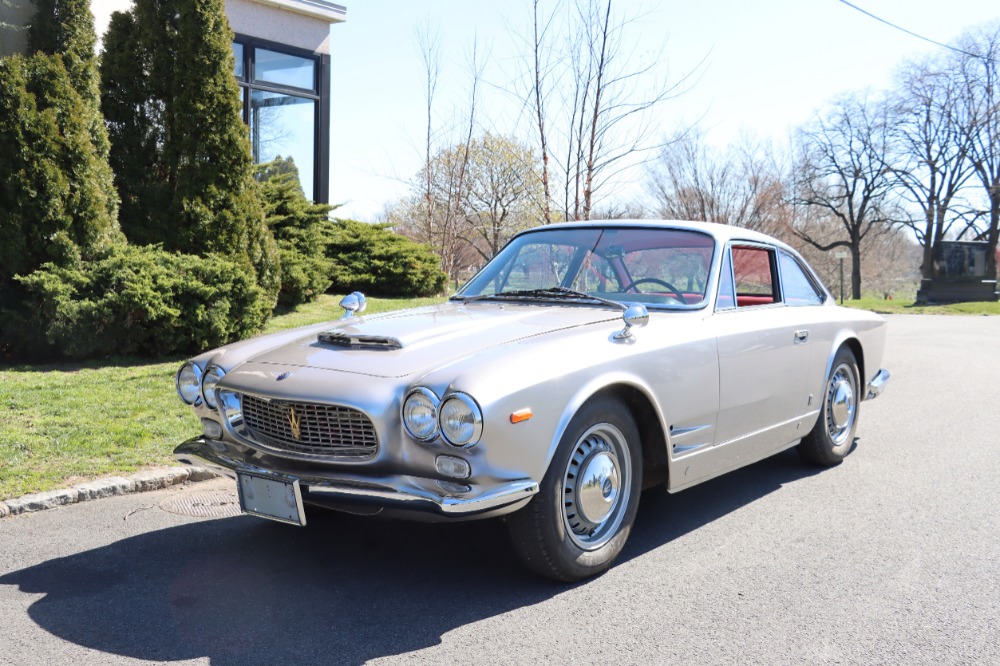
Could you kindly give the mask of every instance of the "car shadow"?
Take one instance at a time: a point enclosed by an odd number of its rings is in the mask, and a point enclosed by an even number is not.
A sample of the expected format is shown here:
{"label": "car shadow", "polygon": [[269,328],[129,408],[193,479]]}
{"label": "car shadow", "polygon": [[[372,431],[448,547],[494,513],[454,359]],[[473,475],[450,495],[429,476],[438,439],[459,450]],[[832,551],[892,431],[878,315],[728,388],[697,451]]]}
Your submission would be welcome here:
{"label": "car shadow", "polygon": [[[541,602],[569,589],[528,573],[515,558],[500,520],[440,525],[383,521],[327,512],[312,512],[309,527],[301,529],[246,517],[194,522],[124,539],[100,548],[49,561],[1,576],[0,585],[17,585],[22,592],[45,594],[29,607],[32,621],[57,637],[102,652],[158,662],[208,657],[214,664],[353,663],[409,652],[438,644],[445,633],[467,624]],[[643,495],[638,521],[621,560],[627,562],[818,471],[787,452],[675,495],[653,490]]]}

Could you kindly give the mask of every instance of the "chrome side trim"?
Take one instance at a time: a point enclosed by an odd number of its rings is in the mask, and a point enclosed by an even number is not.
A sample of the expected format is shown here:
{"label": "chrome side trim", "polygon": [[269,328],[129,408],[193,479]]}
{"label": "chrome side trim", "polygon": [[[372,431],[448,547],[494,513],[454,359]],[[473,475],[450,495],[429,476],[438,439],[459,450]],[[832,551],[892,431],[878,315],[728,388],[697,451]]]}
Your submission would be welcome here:
{"label": "chrome side trim", "polygon": [[249,460],[250,456],[225,442],[215,442],[197,436],[181,444],[174,451],[174,457],[184,465],[204,467],[234,479],[240,472],[287,483],[299,482],[300,486],[305,486],[310,494],[330,499],[374,501],[380,505],[457,517],[480,513],[526,500],[538,492],[539,483],[527,479],[503,482],[487,488],[473,486],[468,493],[443,493],[434,479],[420,479],[413,477],[390,477],[373,479],[369,482],[361,482],[346,478],[340,480],[332,473],[328,476],[282,472],[258,467]]}
{"label": "chrome side trim", "polygon": [[864,400],[874,399],[883,393],[891,376],[888,370],[883,368],[879,370],[875,377],[870,381],[868,382],[866,394]]}
{"label": "chrome side trim", "polygon": [[730,439],[726,441],[719,443],[718,446],[726,446],[747,438],[754,437],[769,431],[785,427],[808,418],[820,412],[820,409],[810,411],[788,420],[762,428],[756,430]]}

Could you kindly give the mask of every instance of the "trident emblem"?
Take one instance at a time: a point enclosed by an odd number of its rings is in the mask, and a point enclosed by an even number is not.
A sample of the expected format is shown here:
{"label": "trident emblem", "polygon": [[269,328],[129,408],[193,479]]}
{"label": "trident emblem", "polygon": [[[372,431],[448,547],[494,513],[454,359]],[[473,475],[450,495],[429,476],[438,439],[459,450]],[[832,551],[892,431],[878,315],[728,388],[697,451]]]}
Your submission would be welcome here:
{"label": "trident emblem", "polygon": [[294,407],[290,406],[288,414],[288,420],[293,437],[297,440],[299,440],[301,436],[301,429],[300,420],[295,411]]}

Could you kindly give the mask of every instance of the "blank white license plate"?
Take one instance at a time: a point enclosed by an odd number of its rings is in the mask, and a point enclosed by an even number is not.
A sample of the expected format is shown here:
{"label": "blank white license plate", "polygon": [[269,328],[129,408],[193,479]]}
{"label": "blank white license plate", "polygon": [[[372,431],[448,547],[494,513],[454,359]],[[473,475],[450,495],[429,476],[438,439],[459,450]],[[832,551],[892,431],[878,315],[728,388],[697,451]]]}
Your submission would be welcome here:
{"label": "blank white license plate", "polygon": [[306,522],[298,480],[289,483],[245,474],[238,474],[238,492],[242,511],[245,513],[283,522],[304,526]]}

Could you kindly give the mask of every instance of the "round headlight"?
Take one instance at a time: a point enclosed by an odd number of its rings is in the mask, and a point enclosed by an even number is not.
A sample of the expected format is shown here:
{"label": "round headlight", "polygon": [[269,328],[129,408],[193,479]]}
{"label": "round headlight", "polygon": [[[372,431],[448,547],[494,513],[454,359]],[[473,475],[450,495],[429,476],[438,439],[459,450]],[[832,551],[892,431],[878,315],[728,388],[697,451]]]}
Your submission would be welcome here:
{"label": "round headlight", "polygon": [[471,397],[462,393],[455,393],[445,398],[440,407],[439,414],[439,421],[442,433],[446,441],[455,446],[467,446],[478,442],[482,432],[482,413],[479,407]]}
{"label": "round headlight", "polygon": [[420,441],[429,441],[438,435],[438,407],[440,402],[437,396],[427,388],[418,387],[411,390],[407,395],[404,401],[402,411],[402,420],[406,429],[411,436]]}
{"label": "round headlight", "polygon": [[179,370],[176,377],[176,386],[179,395],[184,402],[190,405],[194,405],[200,403],[200,388],[202,373],[201,369],[195,364],[191,362],[186,362]]}
{"label": "round headlight", "polygon": [[219,380],[225,375],[225,371],[216,365],[211,365],[206,370],[202,378],[201,383],[202,395],[207,405],[214,410],[217,406],[217,397],[215,391],[216,386]]}

